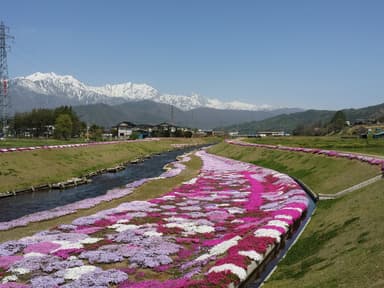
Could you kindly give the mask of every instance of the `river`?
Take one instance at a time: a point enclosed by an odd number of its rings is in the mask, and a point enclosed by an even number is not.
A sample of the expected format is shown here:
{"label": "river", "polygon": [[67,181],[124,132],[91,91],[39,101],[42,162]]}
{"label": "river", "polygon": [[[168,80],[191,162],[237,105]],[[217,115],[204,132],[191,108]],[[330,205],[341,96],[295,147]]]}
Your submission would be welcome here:
{"label": "river", "polygon": [[92,182],[72,188],[61,190],[38,191],[34,192],[17,194],[16,196],[6,197],[0,199],[0,222],[10,221],[32,213],[47,210],[81,200],[94,197],[105,194],[109,190],[115,188],[120,187],[137,180],[159,176],[164,171],[163,167],[168,163],[175,161],[176,157],[197,148],[195,147],[174,150],[156,155],[137,164],[130,164],[123,170],[116,173],[107,173],[92,177]]}

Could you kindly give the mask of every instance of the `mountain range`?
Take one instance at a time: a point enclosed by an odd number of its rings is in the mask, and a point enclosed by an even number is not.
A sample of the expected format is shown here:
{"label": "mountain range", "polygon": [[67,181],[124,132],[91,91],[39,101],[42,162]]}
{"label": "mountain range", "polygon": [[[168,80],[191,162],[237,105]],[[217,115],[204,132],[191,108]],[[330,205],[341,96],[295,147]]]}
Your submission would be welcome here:
{"label": "mountain range", "polygon": [[12,102],[13,112],[20,112],[29,111],[35,108],[52,108],[64,105],[71,105],[82,120],[90,124],[95,124],[106,127],[111,127],[122,121],[127,121],[144,124],[156,124],[162,122],[172,122],[176,125],[207,129],[250,121],[260,120],[280,114],[301,111],[297,108],[282,108],[278,109],[235,101],[229,102],[223,102],[217,99],[208,98],[195,94],[189,96],[183,95],[163,94],[156,89],[146,84],[126,83],[96,87],[87,85],[69,75],[63,76],[52,73],[42,73],[38,72],[28,76],[15,78],[10,81],[9,93]]}
{"label": "mountain range", "polygon": [[110,105],[114,105],[129,102],[148,100],[160,103],[172,105],[182,110],[186,111],[201,107],[218,109],[245,110],[255,111],[266,110],[274,110],[269,106],[265,105],[261,106],[236,101],[224,102],[217,99],[209,98],[196,94],[188,96],[162,93],[150,85],[144,84],[138,84],[130,82],[119,84],[101,86],[97,87],[87,85],[72,76],[68,75],[63,76],[52,73],[42,73],[38,72],[25,77],[18,77],[11,80],[10,87],[10,92],[12,99],[14,111],[20,112],[29,110],[38,107],[52,108],[58,105],[84,105],[102,103]]}

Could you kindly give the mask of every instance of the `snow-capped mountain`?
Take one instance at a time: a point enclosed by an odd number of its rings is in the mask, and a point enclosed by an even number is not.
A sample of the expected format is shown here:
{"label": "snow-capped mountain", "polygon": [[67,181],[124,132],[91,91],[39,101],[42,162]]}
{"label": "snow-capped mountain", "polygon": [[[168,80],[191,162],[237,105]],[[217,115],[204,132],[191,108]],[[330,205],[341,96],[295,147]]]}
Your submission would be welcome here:
{"label": "snow-capped mountain", "polygon": [[203,107],[219,109],[246,110],[268,110],[272,107],[266,105],[260,106],[236,101],[228,102],[223,102],[217,99],[210,99],[197,94],[188,95],[178,95],[162,93],[156,89],[146,84],[126,83],[96,87],[86,85],[72,76],[66,75],[64,76],[53,73],[42,73],[38,72],[25,77],[20,77],[13,79],[10,89],[13,93],[25,95],[31,93],[38,96],[40,102],[44,102],[49,106],[48,102],[53,101],[60,104],[73,105],[102,103],[107,104],[117,104],[132,101],[150,100],[160,103],[169,104],[186,111],[196,108]]}

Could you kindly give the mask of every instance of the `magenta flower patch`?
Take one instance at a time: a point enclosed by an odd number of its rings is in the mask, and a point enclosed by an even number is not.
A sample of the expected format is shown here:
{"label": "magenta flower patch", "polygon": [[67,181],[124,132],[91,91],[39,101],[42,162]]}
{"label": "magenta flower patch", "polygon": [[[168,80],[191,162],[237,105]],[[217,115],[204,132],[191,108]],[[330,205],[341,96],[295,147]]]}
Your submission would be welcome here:
{"label": "magenta flower patch", "polygon": [[301,218],[308,205],[308,197],[298,184],[287,176],[268,169],[208,154],[202,150],[195,154],[203,160],[203,166],[198,177],[184,183],[161,197],[147,201],[135,201],[123,203],[116,207],[76,219],[71,223],[40,232],[32,236],[0,244],[0,261],[3,265],[5,272],[0,275],[0,282],[8,281],[18,285],[27,285],[31,287],[43,287],[44,283],[53,287],[138,287],[225,287],[230,284],[237,285],[248,276],[250,265],[257,266],[290,230],[292,225]]}

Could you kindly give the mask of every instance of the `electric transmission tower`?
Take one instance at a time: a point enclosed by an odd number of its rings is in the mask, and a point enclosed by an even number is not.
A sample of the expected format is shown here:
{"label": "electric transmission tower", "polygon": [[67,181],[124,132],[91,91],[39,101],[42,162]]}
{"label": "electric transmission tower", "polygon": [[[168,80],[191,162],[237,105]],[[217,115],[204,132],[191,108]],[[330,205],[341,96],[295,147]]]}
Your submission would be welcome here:
{"label": "electric transmission tower", "polygon": [[7,123],[9,116],[10,102],[10,98],[8,95],[9,85],[8,76],[7,53],[7,51],[10,47],[5,40],[14,38],[9,34],[9,27],[5,26],[2,21],[0,24],[0,92],[1,126],[2,130],[0,130],[5,138],[7,131]]}

